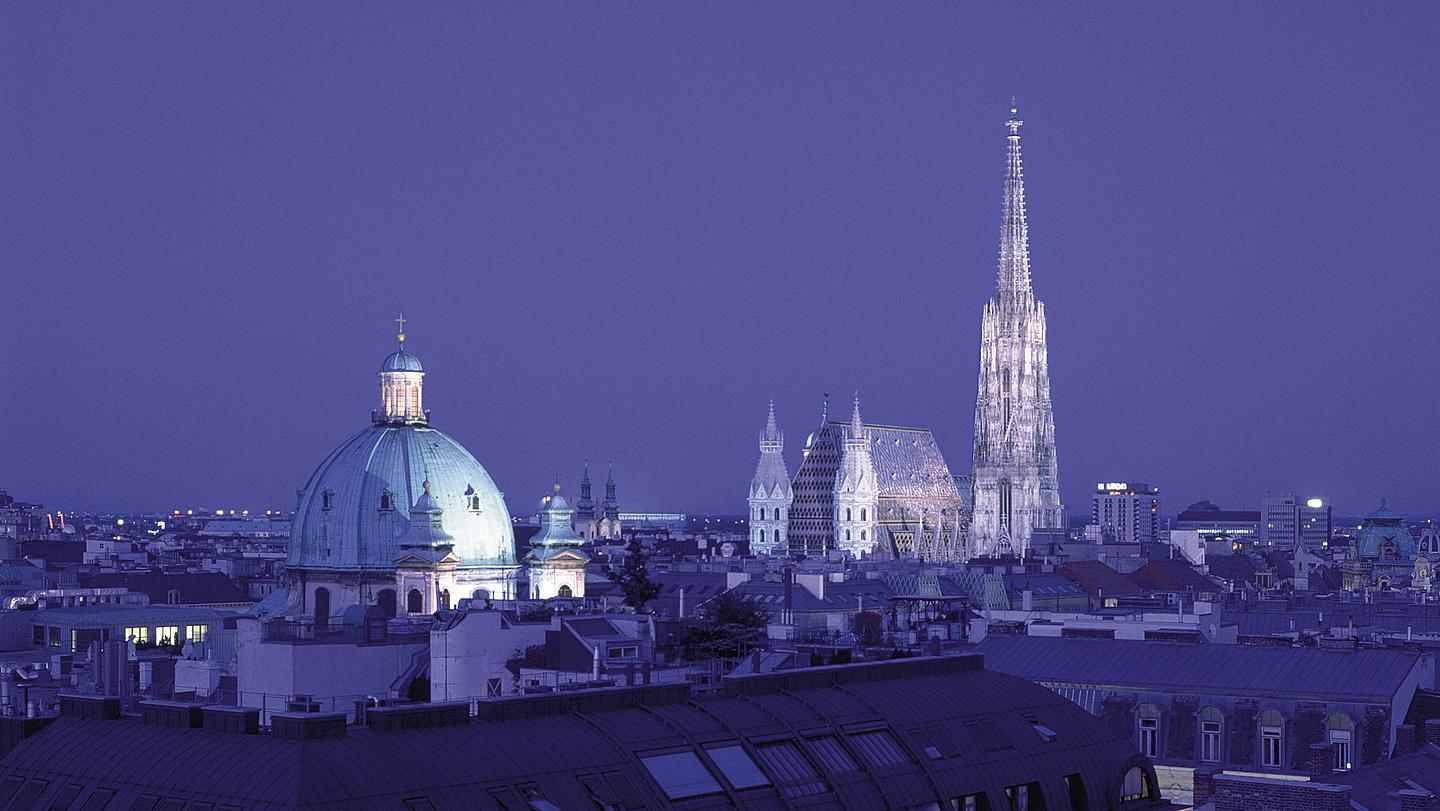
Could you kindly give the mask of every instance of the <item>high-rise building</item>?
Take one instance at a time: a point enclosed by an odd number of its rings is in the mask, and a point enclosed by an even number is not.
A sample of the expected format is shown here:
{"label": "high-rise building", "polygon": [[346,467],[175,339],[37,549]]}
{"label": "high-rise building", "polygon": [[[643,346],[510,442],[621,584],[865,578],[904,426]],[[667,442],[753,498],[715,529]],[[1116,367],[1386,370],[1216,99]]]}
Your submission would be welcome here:
{"label": "high-rise building", "polygon": [[1222,510],[1212,502],[1200,501],[1191,505],[1179,514],[1173,528],[1181,531],[1196,530],[1203,541],[1210,542],[1223,537],[1245,546],[1253,545],[1258,537],[1260,517],[1259,511],[1242,511]]}
{"label": "high-rise building", "polygon": [[1333,514],[1331,505],[1323,499],[1312,496],[1297,506],[1298,539],[1303,548],[1314,551],[1328,548],[1333,532]]}
{"label": "high-rise building", "polygon": [[1294,549],[1299,539],[1299,502],[1295,495],[1287,495],[1263,498],[1261,505],[1260,535],[1259,542],[1261,546],[1279,549]]}
{"label": "high-rise building", "polygon": [[787,533],[790,509],[793,496],[789,475],[783,457],[783,434],[778,428],[773,401],[770,402],[766,426],[759,438],[760,459],[751,485],[748,499],[750,510],[750,550],[752,554],[765,553],[784,554],[788,548]]}
{"label": "high-rise building", "polygon": [[1102,482],[1097,484],[1092,501],[1092,523],[1113,533],[1116,541],[1122,543],[1134,543],[1160,540],[1160,501],[1157,489],[1142,482]]}
{"label": "high-rise building", "polygon": [[1024,553],[1033,528],[1061,528],[1065,524],[1059,491],[1053,418],[1049,383],[1045,307],[1033,294],[1030,276],[1028,238],[1017,107],[1012,105],[1007,127],[1007,174],[1004,191],[997,288],[983,312],[974,441],[973,502],[970,535],[975,550],[982,554]]}

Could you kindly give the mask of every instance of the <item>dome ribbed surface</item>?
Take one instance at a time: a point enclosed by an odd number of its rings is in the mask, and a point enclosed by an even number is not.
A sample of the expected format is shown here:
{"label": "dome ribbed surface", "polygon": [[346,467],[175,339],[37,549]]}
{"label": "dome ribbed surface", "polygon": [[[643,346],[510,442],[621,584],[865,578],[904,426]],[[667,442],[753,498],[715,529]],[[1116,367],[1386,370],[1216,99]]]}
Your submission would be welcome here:
{"label": "dome ribbed surface", "polygon": [[[464,565],[514,565],[512,523],[502,495],[483,466],[458,442],[438,430],[416,425],[383,425],[370,427],[346,441],[323,461],[302,491],[292,523],[288,567],[347,569],[391,569],[400,552],[399,540],[410,527],[409,507],[421,499],[427,474],[430,482],[430,498],[441,508],[444,533],[455,538],[454,551]],[[382,496],[388,492],[390,509],[382,511]],[[326,492],[329,496],[329,509],[325,508]]]}

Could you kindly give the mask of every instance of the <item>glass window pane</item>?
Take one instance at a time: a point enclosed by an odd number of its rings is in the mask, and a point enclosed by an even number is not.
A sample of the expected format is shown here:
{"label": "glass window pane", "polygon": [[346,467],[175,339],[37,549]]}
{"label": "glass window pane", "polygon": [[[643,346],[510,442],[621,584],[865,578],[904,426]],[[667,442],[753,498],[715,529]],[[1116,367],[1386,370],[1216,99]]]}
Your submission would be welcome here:
{"label": "glass window pane", "polygon": [[769,780],[739,744],[707,748],[706,751],[724,776],[735,789],[749,788],[769,785]]}
{"label": "glass window pane", "polygon": [[818,773],[793,742],[781,741],[758,746],[757,750],[781,785],[782,791],[787,797],[800,797],[820,794],[827,791],[828,787],[819,777]]}
{"label": "glass window pane", "polygon": [[906,763],[908,759],[903,753],[893,735],[887,730],[880,729],[852,734],[851,739],[864,758],[873,766],[888,766]]}
{"label": "glass window pane", "polygon": [[640,758],[655,780],[672,800],[721,792],[721,787],[693,752],[671,753]]}
{"label": "glass window pane", "polygon": [[826,735],[809,739],[810,748],[827,771],[836,774],[844,774],[859,771],[859,766],[851,756],[834,736]]}

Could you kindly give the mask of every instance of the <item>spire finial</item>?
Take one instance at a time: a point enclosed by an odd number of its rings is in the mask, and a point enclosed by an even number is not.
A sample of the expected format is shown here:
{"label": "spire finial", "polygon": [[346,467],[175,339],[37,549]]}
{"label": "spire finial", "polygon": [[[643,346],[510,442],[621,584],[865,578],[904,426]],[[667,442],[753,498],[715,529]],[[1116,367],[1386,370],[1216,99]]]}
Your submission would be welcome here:
{"label": "spire finial", "polygon": [[852,429],[858,432],[862,428],[863,424],[860,411],[860,398],[857,390],[854,395],[854,399],[852,415]]}
{"label": "spire finial", "polygon": [[395,321],[397,322],[399,329],[397,335],[397,339],[400,349],[403,350],[404,344],[406,337],[404,330],[405,318],[402,311]]}
{"label": "spire finial", "polygon": [[822,425],[828,422],[828,405],[830,393],[827,391],[823,393],[822,414]]}

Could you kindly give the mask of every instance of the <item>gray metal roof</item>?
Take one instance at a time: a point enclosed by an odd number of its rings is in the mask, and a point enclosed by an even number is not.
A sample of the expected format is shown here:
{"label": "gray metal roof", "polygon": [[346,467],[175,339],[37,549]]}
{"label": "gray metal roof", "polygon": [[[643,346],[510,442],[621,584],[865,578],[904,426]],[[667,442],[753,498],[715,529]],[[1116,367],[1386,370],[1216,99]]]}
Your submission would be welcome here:
{"label": "gray metal roof", "polygon": [[1288,697],[1359,703],[1390,702],[1423,658],[1419,653],[1373,649],[1340,651],[1311,648],[1272,647],[1223,644],[1177,644],[1145,641],[1017,636],[990,636],[974,648],[985,656],[987,668],[1041,682],[1062,683],[1147,691],[1184,692],[1218,695]]}
{"label": "gray metal roof", "polygon": [[[980,669],[978,657],[919,658],[727,678],[721,695],[693,697],[683,684],[484,701],[478,718],[456,725],[406,729],[352,728],[342,737],[297,741],[271,735],[145,725],[139,721],[61,718],[22,742],[0,761],[0,793],[27,780],[44,782],[33,800],[43,809],[70,785],[82,786],[81,801],[102,788],[117,791],[108,808],[124,809],[146,794],[174,802],[200,801],[260,811],[275,809],[526,809],[539,797],[562,809],[595,808],[597,798],[629,810],[671,807],[643,758],[689,753],[720,790],[687,802],[685,808],[776,808],[794,806],[870,809],[944,803],[953,797],[985,791],[992,807],[1003,807],[1005,787],[1037,781],[1057,805],[1067,796],[1064,775],[1080,773],[1092,808],[1116,807],[1122,776],[1133,765],[1152,771],[1130,743],[1070,701],[1018,678]],[[738,789],[727,782],[708,746],[735,746],[756,764],[764,785]],[[786,759],[810,778],[789,780],[776,764]],[[881,766],[866,755],[889,752],[900,762]]]}

